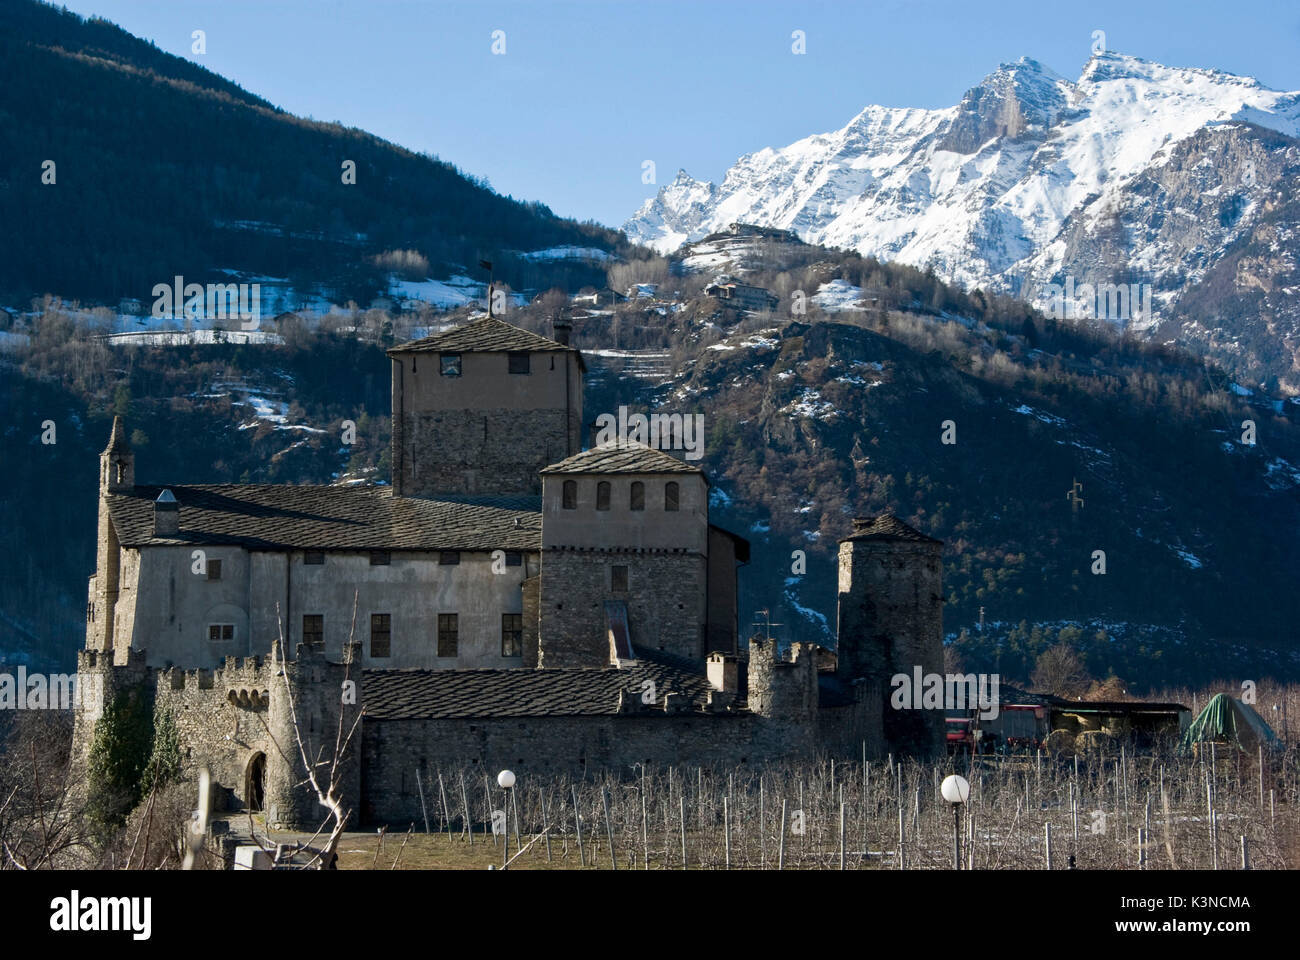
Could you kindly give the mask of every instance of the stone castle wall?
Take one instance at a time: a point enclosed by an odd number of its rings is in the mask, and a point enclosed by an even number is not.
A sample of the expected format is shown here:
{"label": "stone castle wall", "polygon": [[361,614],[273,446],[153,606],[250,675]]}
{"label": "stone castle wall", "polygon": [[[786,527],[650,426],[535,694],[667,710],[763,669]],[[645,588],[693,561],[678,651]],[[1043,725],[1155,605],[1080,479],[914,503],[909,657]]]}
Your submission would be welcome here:
{"label": "stone castle wall", "polygon": [[196,777],[199,768],[206,765],[219,788],[214,798],[224,810],[242,810],[248,801],[248,770],[253,759],[258,753],[268,757],[275,751],[266,722],[272,697],[283,694],[283,679],[275,675],[277,671],[261,657],[238,658],[228,658],[225,667],[212,670],[167,669],[152,671],[153,679],[155,728],[165,713],[170,713],[177,730],[184,778]]}
{"label": "stone castle wall", "polygon": [[[819,726],[806,721],[772,720],[746,713],[702,713],[520,718],[367,721],[365,725],[362,758],[362,822],[400,826],[422,822],[420,790],[432,818],[438,809],[438,775],[471,768],[475,776],[465,784],[475,820],[483,819],[483,775],[487,775],[495,795],[495,774],[507,767],[520,776],[581,775],[611,772],[633,777],[635,766],[759,765],[807,758],[822,752],[847,760],[861,759],[864,739],[869,758],[882,756],[878,703],[864,701],[860,708],[838,708],[824,712],[825,742],[819,737]],[[452,817],[462,810],[458,780],[443,780]],[[876,718],[873,734],[869,718]]]}
{"label": "stone castle wall", "polygon": [[[264,809],[271,820],[295,828],[316,828],[326,815],[311,789],[296,786],[306,775],[293,729],[285,680],[270,657],[229,658],[224,667],[208,670],[157,669],[146,666],[144,652],[132,651],[126,665],[113,665],[111,655],[96,651],[79,652],[78,681],[86,692],[75,715],[73,747],[74,778],[83,782],[96,722],[117,694],[131,690],[138,691],[152,708],[154,731],[168,713],[176,727],[183,779],[193,779],[205,765],[214,781],[213,801],[215,811],[243,810],[249,801],[249,771],[254,758],[262,754],[266,762]],[[286,664],[293,706],[309,755],[324,747],[326,757],[332,756],[340,710],[349,726],[356,712],[342,704],[344,666],[326,661],[323,653],[298,647],[298,658]],[[347,807],[358,808],[360,735],[341,765],[342,796]]]}
{"label": "stone castle wall", "polygon": [[[707,575],[706,558],[697,554],[664,550],[576,550],[554,549],[542,553],[540,611],[541,667],[599,666],[610,662],[605,607],[606,600],[620,600],[626,604],[632,642],[643,647],[693,658],[703,657]],[[616,565],[628,566],[628,592],[616,593],[611,590],[611,568]]]}
{"label": "stone castle wall", "polygon": [[[889,749],[882,735],[881,686],[867,681],[852,685],[850,701],[839,706],[818,708],[815,657],[810,644],[783,657],[769,644],[751,645],[749,711],[726,708],[731,699],[720,691],[709,708],[678,711],[668,704],[661,708],[641,707],[634,697],[623,703],[620,714],[602,716],[379,720],[365,722],[361,763],[363,822],[396,826],[422,822],[421,788],[427,810],[437,811],[438,774],[474,770],[466,786],[474,819],[483,818],[483,777],[495,787],[496,774],[507,767],[520,776],[582,775],[609,772],[631,777],[638,763],[654,767],[715,765],[728,767],[782,763],[826,755],[845,760],[877,759]],[[453,817],[463,809],[458,780],[443,783]]]}
{"label": "stone castle wall", "polygon": [[[342,769],[341,796],[354,813],[351,825],[420,822],[420,787],[431,810],[439,770],[478,769],[492,777],[505,766],[522,775],[582,774],[609,771],[631,775],[634,764],[686,766],[780,763],[825,754],[848,760],[881,756],[886,748],[882,737],[879,687],[861,683],[855,703],[818,710],[805,693],[816,680],[810,650],[788,661],[767,656],[750,680],[767,715],[726,709],[724,696],[710,710],[653,709],[629,702],[626,712],[614,715],[435,720],[363,720]],[[103,697],[88,696],[78,714],[75,744],[83,763],[96,717],[115,693],[134,685],[153,703],[155,722],[170,711],[178,732],[184,777],[191,778],[206,765],[215,782],[214,808],[240,811],[248,802],[248,772],[254,757],[263,753],[267,760],[264,808],[269,820],[290,827],[314,829],[327,814],[307,787],[293,787],[305,776],[292,730],[283,680],[271,658],[232,659],[215,671],[146,668],[141,653],[127,667],[111,667],[101,653],[82,652],[82,675],[102,675]],[[298,658],[288,664],[296,718],[313,756],[320,746],[331,756],[340,709],[347,730],[356,716],[354,708],[338,707],[344,668],[298,646]],[[479,811],[482,785],[477,781],[467,785],[474,811]],[[455,813],[461,803],[447,782],[448,801]]]}
{"label": "stone castle wall", "polygon": [[394,441],[399,456],[400,476],[395,478],[401,496],[423,496],[461,494],[501,495],[505,494],[541,494],[540,470],[567,457],[571,448],[569,437],[570,418],[563,409],[520,410],[516,409],[479,409],[418,412],[405,411],[395,417]]}

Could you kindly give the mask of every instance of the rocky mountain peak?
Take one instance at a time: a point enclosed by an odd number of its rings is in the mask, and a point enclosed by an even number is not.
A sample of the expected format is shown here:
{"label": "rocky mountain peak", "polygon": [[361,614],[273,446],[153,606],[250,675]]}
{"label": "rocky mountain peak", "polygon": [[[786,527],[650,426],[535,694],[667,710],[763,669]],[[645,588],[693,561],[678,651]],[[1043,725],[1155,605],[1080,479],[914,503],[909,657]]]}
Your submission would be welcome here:
{"label": "rocky mountain peak", "polygon": [[1073,84],[1028,56],[1014,63],[1002,65],[964,95],[951,125],[937,148],[963,154],[973,153],[991,139],[1004,137],[1012,139],[1020,137],[1028,130],[1044,131],[1053,125],[1061,111],[1069,105]]}

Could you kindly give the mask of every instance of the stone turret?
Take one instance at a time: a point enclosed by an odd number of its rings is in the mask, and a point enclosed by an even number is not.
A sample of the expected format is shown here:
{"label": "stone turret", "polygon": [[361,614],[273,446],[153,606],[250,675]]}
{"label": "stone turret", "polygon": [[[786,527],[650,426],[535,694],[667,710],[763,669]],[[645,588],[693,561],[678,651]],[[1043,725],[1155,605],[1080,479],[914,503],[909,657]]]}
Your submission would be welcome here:
{"label": "stone turret", "polygon": [[127,652],[123,663],[115,666],[112,654],[94,650],[78,651],[74,721],[69,777],[77,796],[83,796],[87,783],[88,760],[96,724],[106,709],[119,695],[126,694],[142,697],[151,713],[154,696],[153,671],[147,667],[143,652]]}
{"label": "stone turret", "polygon": [[86,649],[112,652],[114,645],[114,620],[119,589],[120,569],[120,544],[109,513],[108,502],[109,495],[133,491],[135,483],[135,456],[126,437],[125,424],[120,416],[115,416],[108,444],[100,456],[96,573],[90,580],[88,588]]}
{"label": "stone turret", "polygon": [[818,707],[818,684],[815,644],[794,643],[784,657],[779,650],[776,641],[753,637],[749,644],[748,687],[747,702],[751,712],[770,719],[796,721],[810,728],[816,719]]}
{"label": "stone turret", "polygon": [[125,425],[121,416],[114,416],[110,438],[107,446],[100,456],[100,489],[109,492],[130,492],[135,485],[134,472],[134,454],[126,437]]}
{"label": "stone turret", "polygon": [[[923,673],[943,673],[942,614],[942,542],[924,535],[890,515],[854,519],[854,532],[839,543],[838,674],[843,683],[863,679],[887,685],[895,674],[912,675],[918,666]],[[886,695],[883,707],[883,732],[888,749],[927,756],[942,749],[944,738],[944,710],[893,710]]]}
{"label": "stone turret", "polygon": [[[286,697],[283,679],[277,675],[271,680],[268,725],[279,749],[268,750],[265,807],[268,823],[279,823],[290,829],[316,829],[328,815],[310,784],[303,783],[307,775],[295,733],[295,723],[309,757],[321,757],[322,764],[316,771],[321,789],[326,789],[342,718],[341,743],[352,730],[361,700],[361,646],[355,643],[351,652],[352,665],[328,661],[323,650],[311,644],[297,644],[295,658],[284,665],[289,681],[290,696]],[[335,793],[345,810],[350,810],[349,825],[355,825],[360,817],[360,768],[361,734],[359,725],[338,763]],[[277,664],[279,641],[273,641],[271,662]]]}

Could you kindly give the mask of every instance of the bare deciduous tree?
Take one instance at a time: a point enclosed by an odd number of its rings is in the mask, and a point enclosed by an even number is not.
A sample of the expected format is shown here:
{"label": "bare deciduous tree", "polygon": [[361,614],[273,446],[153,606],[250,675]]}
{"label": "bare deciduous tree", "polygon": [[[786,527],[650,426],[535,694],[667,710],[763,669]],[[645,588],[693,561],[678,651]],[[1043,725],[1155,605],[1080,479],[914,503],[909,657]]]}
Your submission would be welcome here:
{"label": "bare deciduous tree", "polygon": [[1044,651],[1037,659],[1032,678],[1036,690],[1066,697],[1077,697],[1087,689],[1091,679],[1078,653],[1069,644],[1057,643]]}

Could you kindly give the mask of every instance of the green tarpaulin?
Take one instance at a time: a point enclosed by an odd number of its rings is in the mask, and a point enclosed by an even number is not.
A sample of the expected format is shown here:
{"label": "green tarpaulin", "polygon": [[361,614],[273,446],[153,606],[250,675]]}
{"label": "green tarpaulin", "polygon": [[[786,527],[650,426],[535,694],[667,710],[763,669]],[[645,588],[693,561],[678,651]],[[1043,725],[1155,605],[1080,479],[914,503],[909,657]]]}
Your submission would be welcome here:
{"label": "green tarpaulin", "polygon": [[1185,732],[1180,745],[1181,753],[1191,753],[1194,743],[1210,741],[1225,742],[1252,753],[1261,745],[1271,748],[1278,745],[1278,739],[1269,726],[1251,706],[1224,694],[1217,694],[1211,699]]}

